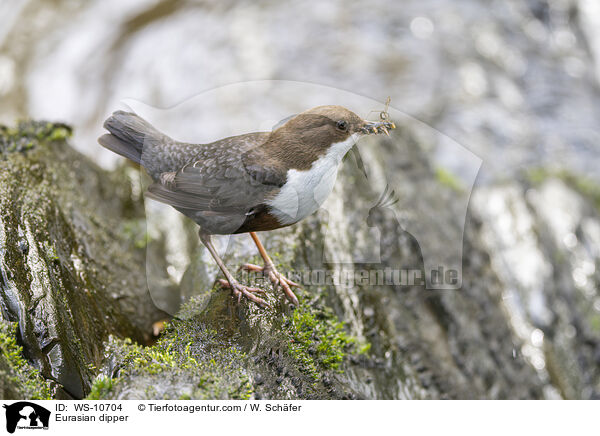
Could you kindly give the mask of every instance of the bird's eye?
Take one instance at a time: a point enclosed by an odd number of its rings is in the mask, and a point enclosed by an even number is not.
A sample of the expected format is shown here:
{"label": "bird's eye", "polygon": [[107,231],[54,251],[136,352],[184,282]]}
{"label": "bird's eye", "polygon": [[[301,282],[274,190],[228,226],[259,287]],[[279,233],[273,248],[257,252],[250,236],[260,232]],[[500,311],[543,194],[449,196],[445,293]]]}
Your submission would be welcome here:
{"label": "bird's eye", "polygon": [[346,131],[348,127],[347,122],[342,120],[339,120],[336,125],[338,129],[342,131]]}

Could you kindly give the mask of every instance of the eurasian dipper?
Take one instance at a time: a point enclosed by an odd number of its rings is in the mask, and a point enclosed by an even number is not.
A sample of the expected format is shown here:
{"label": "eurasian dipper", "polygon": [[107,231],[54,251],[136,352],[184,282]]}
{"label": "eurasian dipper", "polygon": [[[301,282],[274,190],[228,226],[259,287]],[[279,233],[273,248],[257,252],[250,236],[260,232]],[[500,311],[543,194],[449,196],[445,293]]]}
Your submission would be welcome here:
{"label": "eurasian dipper", "polygon": [[220,284],[230,288],[238,300],[243,296],[263,307],[267,302],[253,294],[265,291],[238,282],[226,267],[211,242],[211,234],[233,234],[249,232],[264,262],[264,267],[248,264],[243,268],[264,273],[275,286],[281,286],[287,298],[295,305],[299,303],[291,288],[300,286],[277,271],[255,232],[272,230],[294,224],[316,211],[332,191],[342,158],[362,135],[384,133],[396,127],[389,121],[372,122],[364,120],[342,106],[319,106],[289,118],[271,132],[256,132],[226,138],[207,144],[192,144],[176,141],[158,131],[146,121],[133,113],[118,111],[107,119],[103,126],[111,133],[100,137],[99,142],[102,146],[143,166],[154,181],[146,193],[149,198],[168,204],[195,221],[200,227],[199,236],[226,277]]}

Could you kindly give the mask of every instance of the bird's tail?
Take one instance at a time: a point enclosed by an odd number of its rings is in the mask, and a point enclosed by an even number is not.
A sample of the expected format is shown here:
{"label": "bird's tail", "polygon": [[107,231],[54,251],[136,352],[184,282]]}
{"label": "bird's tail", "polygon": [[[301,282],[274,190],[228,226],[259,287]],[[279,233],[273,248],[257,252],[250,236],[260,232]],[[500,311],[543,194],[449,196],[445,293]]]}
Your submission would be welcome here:
{"label": "bird's tail", "polygon": [[105,121],[104,126],[110,133],[102,136],[97,141],[104,147],[139,164],[142,163],[142,154],[145,147],[151,147],[165,136],[157,130],[146,121],[136,114],[122,111],[116,111]]}

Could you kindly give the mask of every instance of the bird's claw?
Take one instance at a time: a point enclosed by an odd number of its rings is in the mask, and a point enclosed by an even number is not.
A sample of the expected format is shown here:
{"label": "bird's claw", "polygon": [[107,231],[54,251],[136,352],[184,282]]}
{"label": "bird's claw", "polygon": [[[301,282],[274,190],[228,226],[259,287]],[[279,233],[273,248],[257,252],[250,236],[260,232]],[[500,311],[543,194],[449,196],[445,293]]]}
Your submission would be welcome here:
{"label": "bird's claw", "polygon": [[231,289],[233,294],[237,299],[240,304],[242,296],[248,299],[256,304],[261,308],[265,308],[269,305],[261,298],[253,294],[259,293],[264,294],[267,292],[262,289],[254,287],[243,285],[236,281],[230,282],[224,279],[219,279],[218,281],[222,287]]}
{"label": "bird's claw", "polygon": [[301,285],[289,279],[275,269],[275,267],[268,265],[264,267],[252,264],[245,264],[241,267],[248,271],[262,272],[264,276],[269,278],[275,289],[281,287],[287,299],[293,304],[297,306],[299,305],[299,301],[291,289],[293,287],[301,288]]}
{"label": "bird's claw", "polygon": [[300,285],[289,279],[282,274],[277,271],[274,267],[264,267],[264,274],[268,276],[275,288],[281,287],[286,297],[290,302],[296,306],[298,306],[299,302],[297,298],[293,292],[291,288],[294,287],[300,288]]}

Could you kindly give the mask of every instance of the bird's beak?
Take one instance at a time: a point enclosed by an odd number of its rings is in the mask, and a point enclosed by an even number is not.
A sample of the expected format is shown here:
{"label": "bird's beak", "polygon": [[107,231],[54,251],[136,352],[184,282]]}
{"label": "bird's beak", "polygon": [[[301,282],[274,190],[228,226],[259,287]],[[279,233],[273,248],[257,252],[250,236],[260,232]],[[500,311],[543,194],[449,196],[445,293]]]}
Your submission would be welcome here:
{"label": "bird's beak", "polygon": [[364,134],[377,134],[384,133],[389,136],[389,131],[387,130],[395,129],[395,125],[392,121],[387,121],[375,122],[365,121],[365,124],[360,128],[360,132]]}

